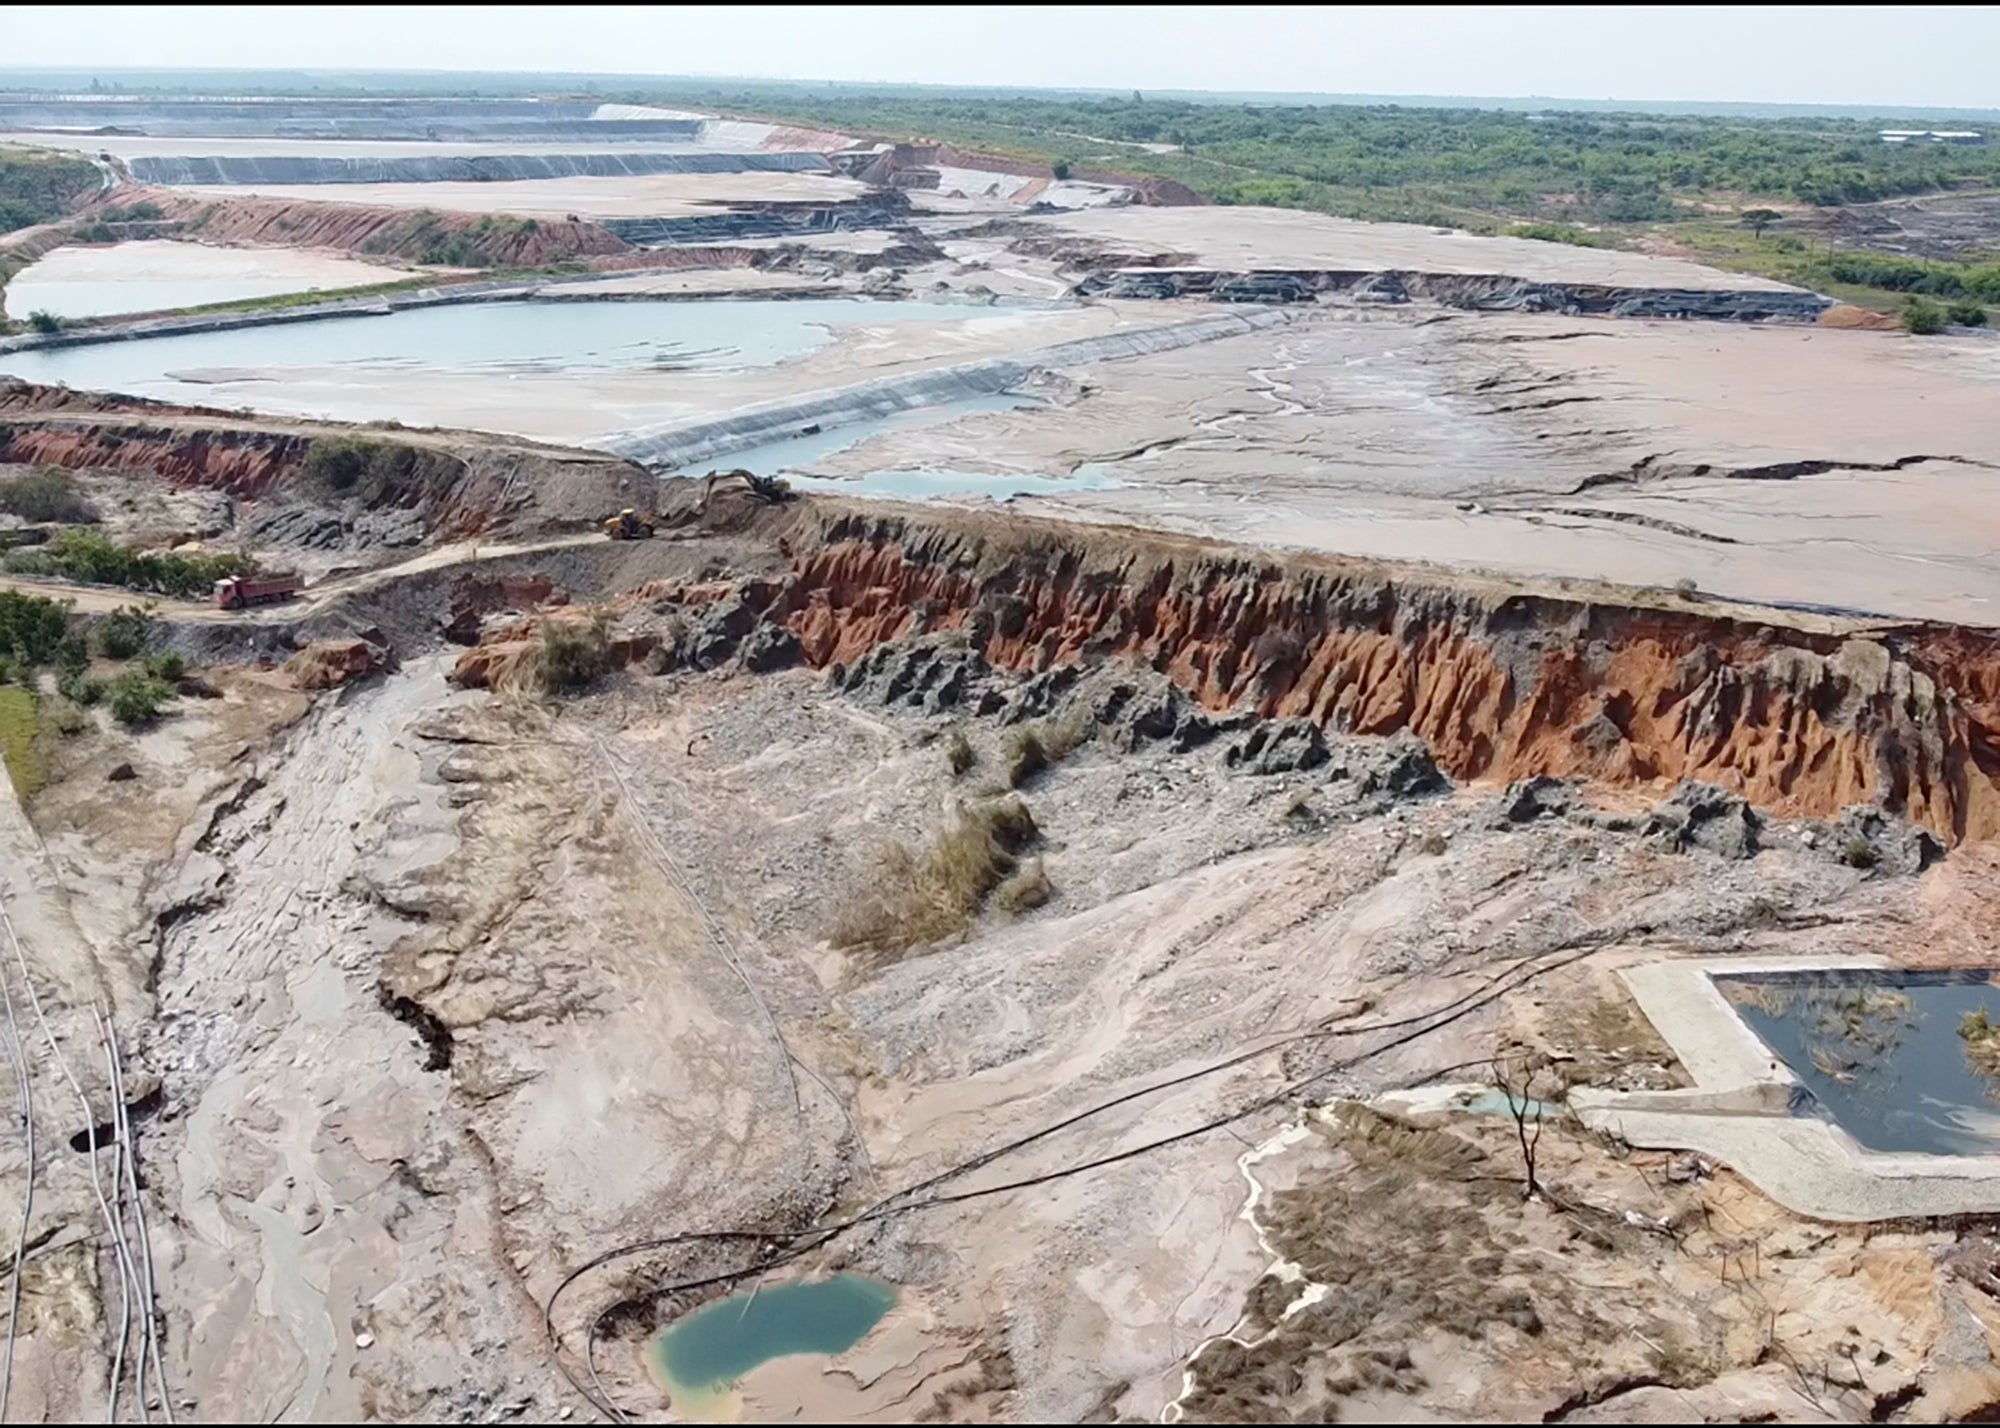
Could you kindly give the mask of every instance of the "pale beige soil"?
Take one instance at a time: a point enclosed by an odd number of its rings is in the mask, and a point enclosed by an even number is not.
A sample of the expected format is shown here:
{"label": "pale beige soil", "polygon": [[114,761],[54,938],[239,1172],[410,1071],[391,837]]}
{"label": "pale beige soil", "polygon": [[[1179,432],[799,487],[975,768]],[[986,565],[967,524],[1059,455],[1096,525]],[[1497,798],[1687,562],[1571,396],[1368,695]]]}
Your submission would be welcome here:
{"label": "pale beige soil", "polygon": [[68,318],[104,316],[325,289],[330,291],[392,282],[411,276],[413,269],[366,261],[341,254],[289,248],[230,248],[167,240],[142,240],[106,246],[68,246],[56,249],[9,280],[5,294],[8,313],[17,317],[42,308]]}
{"label": "pale beige soil", "polygon": [[854,180],[828,175],[752,172],[728,174],[674,174],[482,182],[189,186],[175,191],[241,198],[258,197],[296,201],[554,218],[574,215],[586,219],[694,216],[734,203],[783,202],[844,203],[859,197],[865,190]]}
{"label": "pale beige soil", "polygon": [[1486,237],[1407,224],[1371,223],[1289,210],[1242,207],[1130,207],[1073,212],[1042,220],[1050,232],[1091,239],[1118,252],[1165,251],[1186,254],[1191,265],[1239,270],[1263,268],[1363,271],[1389,269],[1448,274],[1504,274],[1534,281],[1727,290],[1770,290],[1784,286],[1768,280],[1649,255],[1524,239]]}

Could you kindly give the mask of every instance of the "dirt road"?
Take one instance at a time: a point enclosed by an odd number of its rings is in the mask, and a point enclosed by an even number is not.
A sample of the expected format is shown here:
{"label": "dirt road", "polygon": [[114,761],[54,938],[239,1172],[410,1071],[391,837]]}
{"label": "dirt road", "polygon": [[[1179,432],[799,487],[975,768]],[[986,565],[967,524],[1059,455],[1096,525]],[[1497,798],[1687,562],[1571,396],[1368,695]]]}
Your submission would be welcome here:
{"label": "dirt road", "polygon": [[[315,612],[336,598],[364,592],[419,573],[462,564],[466,565],[601,542],[606,538],[599,532],[594,531],[527,542],[497,543],[470,541],[442,545],[403,562],[326,581],[302,592],[298,599],[280,606],[260,607],[304,615]],[[0,588],[71,602],[80,613],[101,614],[158,598],[140,591],[18,576],[0,576]],[[244,618],[245,611],[219,609],[209,602],[161,601],[161,614],[174,621],[221,622]]]}

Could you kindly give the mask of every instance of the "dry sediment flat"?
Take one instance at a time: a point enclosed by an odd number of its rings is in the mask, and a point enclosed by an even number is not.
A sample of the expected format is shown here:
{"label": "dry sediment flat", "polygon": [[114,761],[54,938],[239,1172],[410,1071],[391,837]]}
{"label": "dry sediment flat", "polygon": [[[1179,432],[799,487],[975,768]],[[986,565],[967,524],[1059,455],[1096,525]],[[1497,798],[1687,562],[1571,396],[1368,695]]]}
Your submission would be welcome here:
{"label": "dry sediment flat", "polygon": [[2000,392],[2000,348],[1990,342],[1810,328],[1469,315],[1420,325],[1400,316],[1327,317],[1089,370],[1089,393],[1069,407],[981,415],[879,439],[811,467],[837,476],[904,467],[1063,476],[1080,467],[1117,484],[1084,492],[1050,481],[1048,506],[1068,515],[1211,534],[1257,543],[1642,586],[1693,580],[1702,590],[1766,603],[1793,602],[1985,624],[2000,622]]}
{"label": "dry sediment flat", "polygon": [[866,189],[854,180],[823,175],[755,172],[748,173],[676,174],[473,182],[191,186],[174,191],[209,194],[219,198],[255,198],[560,219],[571,214],[586,219],[693,216],[713,212],[718,205],[772,202],[842,203],[860,197]]}
{"label": "dry sediment flat", "polygon": [[70,246],[58,248],[18,274],[6,286],[7,313],[19,317],[41,308],[72,318],[144,312],[312,290],[363,287],[409,277],[411,271],[333,253],[287,248],[228,248],[168,240],[142,240],[107,246]]}
{"label": "dry sediment flat", "polygon": [[[563,442],[582,442],[647,424],[726,413],[739,407],[935,368],[1040,349],[1056,343],[1188,320],[1189,310],[1166,304],[1132,304],[1123,309],[1106,306],[1012,309],[965,306],[963,318],[870,323],[864,306],[834,329],[834,341],[813,353],[769,366],[659,371],[595,368],[494,372],[473,367],[416,368],[398,363],[176,370],[176,375],[205,384],[202,403],[350,420],[397,419],[412,425],[448,425]],[[724,275],[733,285],[744,273],[733,269]]]}
{"label": "dry sediment flat", "polygon": [[1122,252],[1165,250],[1185,254],[1191,265],[1232,270],[1267,268],[1343,271],[1412,271],[1440,274],[1503,274],[1532,281],[1638,287],[1770,291],[1786,287],[1762,278],[1725,272],[1676,259],[1525,239],[1491,238],[1409,224],[1371,223],[1288,210],[1239,207],[1131,207],[1079,211],[1041,220],[1052,233],[1093,240]]}
{"label": "dry sediment flat", "polygon": [[364,158],[475,157],[496,154],[581,154],[651,152],[757,152],[759,145],[730,141],[724,134],[691,141],[662,136],[567,140],[538,142],[527,138],[503,137],[482,141],[377,140],[271,137],[202,137],[134,136],[74,133],[0,132],[0,143],[95,154],[108,153],[121,160],[149,157],[291,157]]}

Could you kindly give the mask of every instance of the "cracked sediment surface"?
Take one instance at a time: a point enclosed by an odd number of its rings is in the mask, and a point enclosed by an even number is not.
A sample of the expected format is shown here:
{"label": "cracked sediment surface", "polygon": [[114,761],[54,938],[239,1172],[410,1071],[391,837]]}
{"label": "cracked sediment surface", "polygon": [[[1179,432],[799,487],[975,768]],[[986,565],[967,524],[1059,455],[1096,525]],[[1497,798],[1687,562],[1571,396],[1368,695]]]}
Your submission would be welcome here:
{"label": "cracked sediment surface", "polygon": [[1081,469],[1102,485],[1080,490],[1051,479],[1037,503],[1073,519],[1165,528],[1260,545],[1429,562],[1536,577],[1672,587],[1685,582],[1719,597],[1991,625],[2000,622],[2000,577],[1989,557],[2000,533],[1989,491],[2000,465],[2000,371],[1990,342],[1793,326],[1744,329],[1723,324],[1346,310],[1302,314],[1284,328],[1067,373],[1088,392],[1052,409],[986,414],[872,441],[809,469],[846,478],[904,468],[1058,477]]}

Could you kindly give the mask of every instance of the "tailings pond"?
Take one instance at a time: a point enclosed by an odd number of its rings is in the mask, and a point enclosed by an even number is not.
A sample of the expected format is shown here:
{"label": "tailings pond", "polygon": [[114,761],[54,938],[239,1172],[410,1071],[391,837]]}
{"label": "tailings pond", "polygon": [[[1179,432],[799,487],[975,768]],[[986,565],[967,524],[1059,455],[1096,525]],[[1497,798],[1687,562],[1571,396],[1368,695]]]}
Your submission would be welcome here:
{"label": "tailings pond", "polygon": [[0,371],[32,381],[185,403],[358,421],[393,419],[409,424],[465,426],[560,440],[730,408],[742,400],[729,379],[814,354],[848,330],[877,349],[898,329],[928,328],[967,333],[1035,327],[1043,314],[971,304],[857,299],[579,302],[493,301],[0,354]]}
{"label": "tailings pond", "polygon": [[855,1274],[840,1274],[824,1279],[766,1285],[707,1304],[668,1327],[653,1342],[654,1361],[681,1414],[725,1393],[754,1368],[773,1359],[794,1354],[835,1355],[854,1348],[896,1303],[899,1291],[891,1284]]}
{"label": "tailings pond", "polygon": [[1865,1148],[1887,1152],[1968,1155],[2000,1154],[2000,991],[1989,972],[1968,973],[1798,973],[1716,978],[1716,984],[1746,1023],[1812,1094],[1821,1110]]}
{"label": "tailings pond", "polygon": [[184,401],[199,400],[206,385],[245,369],[277,381],[286,369],[346,364],[477,370],[501,376],[517,372],[615,370],[669,372],[694,368],[768,365],[811,352],[831,341],[834,324],[963,320],[986,311],[969,305],[844,299],[687,302],[487,302],[19,352],[0,357],[0,369],[30,380]]}

